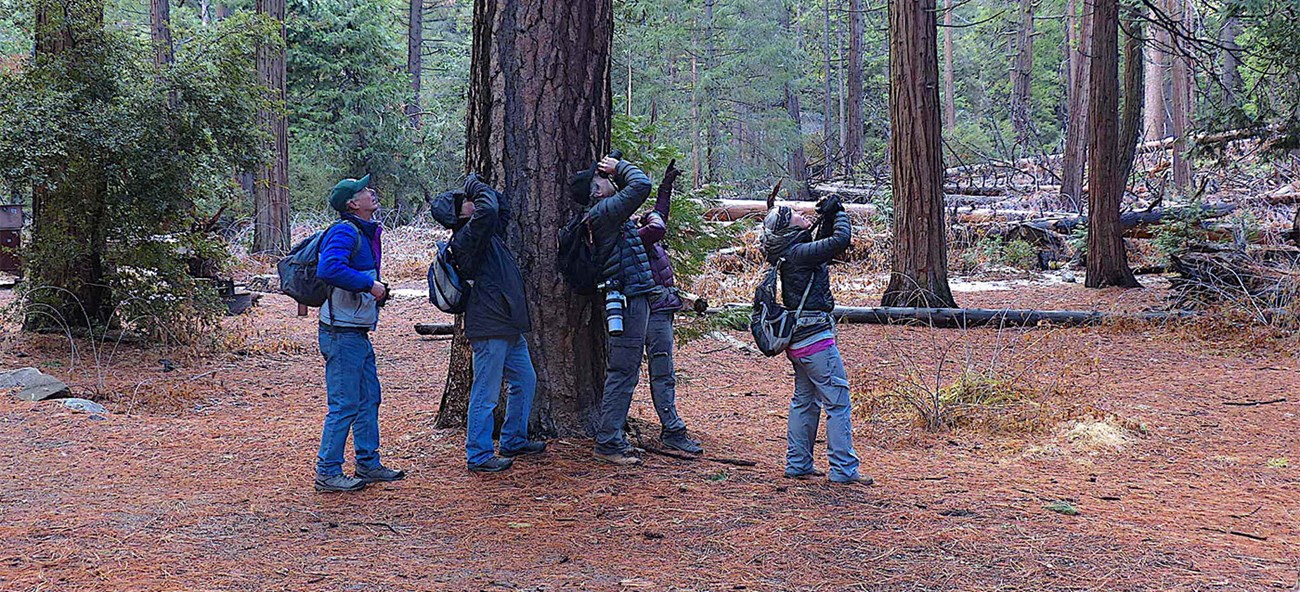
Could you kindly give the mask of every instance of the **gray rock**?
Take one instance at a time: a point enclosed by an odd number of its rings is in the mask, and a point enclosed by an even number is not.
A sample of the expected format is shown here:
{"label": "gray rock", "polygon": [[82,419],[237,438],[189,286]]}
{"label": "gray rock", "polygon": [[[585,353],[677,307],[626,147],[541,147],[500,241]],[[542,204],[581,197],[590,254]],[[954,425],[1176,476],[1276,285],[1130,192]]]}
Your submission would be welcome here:
{"label": "gray rock", "polygon": [[15,370],[0,372],[0,391],[12,390],[19,399],[30,401],[39,401],[52,398],[60,398],[70,396],[69,387],[61,381],[51,376],[44,374],[35,368],[28,367]]}
{"label": "gray rock", "polygon": [[94,414],[98,415],[109,414],[109,410],[99,403],[90,400],[78,398],[68,398],[60,400],[63,404],[70,409],[77,412]]}

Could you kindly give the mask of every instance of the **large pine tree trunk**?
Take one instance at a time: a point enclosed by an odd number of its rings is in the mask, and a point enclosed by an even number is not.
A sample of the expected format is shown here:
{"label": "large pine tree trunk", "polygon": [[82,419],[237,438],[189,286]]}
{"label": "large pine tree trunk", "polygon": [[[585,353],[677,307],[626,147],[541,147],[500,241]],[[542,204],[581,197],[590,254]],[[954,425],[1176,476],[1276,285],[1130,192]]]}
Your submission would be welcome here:
{"label": "large pine tree trunk", "polygon": [[[610,58],[612,39],[612,5],[610,0],[575,0],[568,2],[516,2],[512,0],[476,0],[467,123],[467,167],[509,195],[515,213],[508,230],[508,241],[524,277],[534,329],[527,337],[538,379],[533,428],[540,433],[586,435],[593,430],[604,379],[604,323],[593,300],[572,295],[557,272],[557,230],[580,209],[565,194],[568,173],[585,168],[609,149],[611,117]],[[453,350],[446,397],[464,404],[471,379],[468,351],[459,339]]]}
{"label": "large pine tree trunk", "polygon": [[1089,59],[1093,24],[1092,17],[1094,0],[1082,0],[1083,17],[1071,14],[1078,22],[1076,46],[1067,49],[1070,54],[1073,72],[1073,84],[1068,109],[1068,118],[1062,166],[1062,194],[1075,207],[1082,203],[1083,186],[1090,131],[1088,116],[1090,111],[1089,101],[1091,68]]}
{"label": "large pine tree trunk", "polygon": [[424,0],[410,0],[408,14],[408,49],[407,72],[410,77],[411,91],[411,98],[406,110],[412,127],[417,129],[421,128],[421,111],[422,61],[423,37],[423,6]]}
{"label": "large pine tree trunk", "polygon": [[[1189,146],[1188,141],[1192,119],[1193,100],[1192,93],[1192,58],[1186,55],[1190,49],[1183,40],[1176,40],[1173,46],[1178,47],[1171,70],[1171,121],[1174,138],[1173,153],[1173,178],[1176,189],[1184,194],[1190,190],[1192,174],[1188,152]],[[1184,32],[1190,31],[1191,23],[1191,8],[1187,0],[1171,0],[1170,5],[1172,19],[1179,23]]]}
{"label": "large pine tree trunk", "polygon": [[883,306],[956,307],[947,281],[946,258],[946,226],[944,222],[942,139],[939,93],[937,24],[934,0],[890,0],[889,5],[890,89],[891,136],[890,143],[894,214],[891,277],[882,299]]}
{"label": "large pine tree trunk", "polygon": [[844,142],[845,158],[845,174],[851,177],[855,174],[856,167],[863,155],[863,144],[864,114],[863,109],[864,91],[863,74],[864,10],[862,0],[849,0],[849,43],[847,69],[846,107],[847,112],[846,133]]}
{"label": "large pine tree trunk", "polygon": [[281,43],[275,46],[259,45],[257,52],[257,66],[259,77],[275,104],[274,108],[260,111],[260,121],[271,137],[270,162],[257,169],[254,190],[254,229],[253,252],[281,254],[288,250],[290,239],[290,209],[288,185],[288,141],[287,122],[282,107],[285,97],[286,69],[284,43],[286,36],[285,25],[285,0],[256,0],[256,11],[278,23]]}
{"label": "large pine tree trunk", "polygon": [[1120,209],[1125,182],[1120,153],[1119,96],[1119,51],[1118,44],[1119,0],[1093,0],[1093,24],[1090,63],[1091,94],[1090,99],[1092,131],[1089,147],[1087,270],[1085,285],[1091,288],[1111,286],[1139,287],[1127,264],[1120,217]]}
{"label": "large pine tree trunk", "polygon": [[[1144,139],[1148,141],[1163,139],[1166,135],[1167,114],[1165,100],[1165,86],[1169,55],[1167,49],[1169,42],[1169,33],[1163,26],[1153,25],[1150,29],[1150,42],[1146,44],[1145,91],[1145,106]],[[1152,9],[1152,16],[1155,17],[1155,9]],[[1154,18],[1152,22],[1160,22]]]}
{"label": "large pine tree trunk", "polygon": [[944,128],[950,130],[956,127],[955,100],[954,55],[953,0],[946,0],[944,15],[944,97]]}
{"label": "large pine tree trunk", "polygon": [[1034,144],[1034,138],[1031,114],[1031,88],[1033,68],[1034,17],[1037,0],[1020,0],[1020,25],[1016,39],[1015,61],[1012,70],[1012,90],[1010,110],[1012,122],[1020,148],[1027,149]]}

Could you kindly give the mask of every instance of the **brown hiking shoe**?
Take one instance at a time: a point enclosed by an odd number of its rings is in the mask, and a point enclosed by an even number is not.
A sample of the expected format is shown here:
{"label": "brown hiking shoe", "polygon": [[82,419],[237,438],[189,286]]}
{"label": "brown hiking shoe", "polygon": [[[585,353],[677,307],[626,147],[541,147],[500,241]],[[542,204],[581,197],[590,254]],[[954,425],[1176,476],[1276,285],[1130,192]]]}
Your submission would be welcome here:
{"label": "brown hiking shoe", "polygon": [[594,452],[594,456],[599,459],[608,463],[620,466],[633,466],[640,465],[643,461],[638,457],[630,454],[631,450],[608,454],[604,454],[599,452]]}

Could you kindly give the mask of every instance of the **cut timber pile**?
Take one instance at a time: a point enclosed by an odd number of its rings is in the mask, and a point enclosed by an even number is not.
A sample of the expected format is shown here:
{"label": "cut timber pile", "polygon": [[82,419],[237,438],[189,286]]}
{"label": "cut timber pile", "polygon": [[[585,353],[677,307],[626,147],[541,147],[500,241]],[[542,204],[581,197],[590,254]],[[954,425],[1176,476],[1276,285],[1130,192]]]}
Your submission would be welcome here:
{"label": "cut timber pile", "polygon": [[1192,252],[1171,256],[1171,268],[1179,275],[1171,281],[1175,299],[1180,306],[1217,303],[1245,304],[1253,310],[1266,310],[1292,307],[1300,290],[1300,249],[1275,247],[1268,249]]}

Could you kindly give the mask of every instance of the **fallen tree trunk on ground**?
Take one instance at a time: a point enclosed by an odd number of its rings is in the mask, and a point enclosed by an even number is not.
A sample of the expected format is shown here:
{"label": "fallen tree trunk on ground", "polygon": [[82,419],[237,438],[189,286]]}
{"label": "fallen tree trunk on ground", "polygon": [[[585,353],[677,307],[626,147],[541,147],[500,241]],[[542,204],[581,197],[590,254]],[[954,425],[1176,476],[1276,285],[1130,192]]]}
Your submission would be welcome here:
{"label": "fallen tree trunk on ground", "polygon": [[[720,199],[718,205],[707,210],[704,215],[705,220],[725,222],[737,221],[746,218],[760,219],[768,210],[766,202],[754,200]],[[776,201],[774,205],[789,207],[807,216],[815,214],[815,202],[785,201]],[[867,204],[844,204],[845,209],[848,213],[863,216],[874,216],[877,212],[876,206]]]}
{"label": "fallen tree trunk on ground", "polygon": [[1247,311],[1266,321],[1277,310],[1290,308],[1300,294],[1300,268],[1296,265],[1300,257],[1300,250],[1275,248],[1248,252],[1233,250],[1182,253],[1170,256],[1172,269],[1179,275],[1170,282],[1177,303],[1181,305],[1230,304]]}
{"label": "fallen tree trunk on ground", "polygon": [[446,335],[452,335],[454,325],[449,323],[417,323],[414,327],[417,334],[429,336]]}
{"label": "fallen tree trunk on ground", "polygon": [[[875,307],[854,307],[836,306],[832,315],[841,322],[853,324],[896,324],[925,326],[933,328],[967,328],[985,326],[999,326],[1008,327],[1045,325],[1074,326],[1096,325],[1111,321],[1121,321],[1162,322],[1193,317],[1194,313],[1161,311],[1130,313],[1110,313],[1099,311],[951,308]],[[742,304],[728,304],[726,308],[710,309],[710,312],[721,312],[727,308],[747,308]]]}

